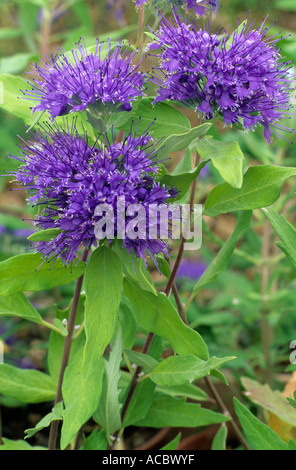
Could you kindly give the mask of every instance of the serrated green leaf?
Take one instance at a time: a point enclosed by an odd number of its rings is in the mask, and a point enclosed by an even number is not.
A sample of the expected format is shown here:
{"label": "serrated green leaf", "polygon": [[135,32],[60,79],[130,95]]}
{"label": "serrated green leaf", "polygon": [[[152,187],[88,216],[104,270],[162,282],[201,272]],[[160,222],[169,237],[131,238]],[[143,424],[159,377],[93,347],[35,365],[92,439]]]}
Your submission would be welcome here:
{"label": "serrated green leaf", "polygon": [[153,381],[160,385],[165,385],[169,386],[180,385],[193,382],[193,381],[206,376],[213,370],[219,367],[226,362],[235,358],[233,357],[228,357],[220,358],[212,357],[208,360],[204,361],[192,355],[185,356],[171,356],[165,359],[153,369],[149,376]]}

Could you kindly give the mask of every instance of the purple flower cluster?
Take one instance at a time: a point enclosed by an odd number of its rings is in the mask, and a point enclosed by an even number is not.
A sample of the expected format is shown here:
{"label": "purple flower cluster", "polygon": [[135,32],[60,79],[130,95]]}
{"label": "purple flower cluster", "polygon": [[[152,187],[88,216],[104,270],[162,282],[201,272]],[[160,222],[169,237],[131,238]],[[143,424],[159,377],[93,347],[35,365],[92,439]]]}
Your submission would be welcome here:
{"label": "purple flower cluster", "polygon": [[154,78],[159,87],[156,101],[172,100],[179,101],[193,107],[207,119],[217,116],[223,116],[225,124],[231,125],[242,121],[244,129],[252,129],[259,124],[264,126],[265,138],[270,141],[272,132],[287,129],[278,124],[280,120],[287,115],[290,108],[290,93],[292,89],[292,78],[289,72],[289,64],[282,61],[276,44],[280,38],[267,38],[263,23],[259,29],[255,30],[245,25],[230,35],[226,32],[222,34],[212,34],[193,23],[181,20],[174,10],[174,19],[173,24],[163,17],[159,29],[155,34],[155,40],[149,45],[150,49],[162,49],[157,55],[161,62],[158,75]]}
{"label": "purple flower cluster", "polygon": [[[112,206],[114,216],[114,226],[117,227],[118,209],[118,197],[124,198],[124,208],[126,228],[134,216],[128,214],[128,207],[132,204],[140,204],[149,215],[149,204],[167,204],[170,198],[176,196],[176,192],[159,184],[156,179],[157,165],[155,161],[157,154],[148,130],[140,137],[136,137],[136,130],[127,135],[121,143],[109,142],[106,137],[90,145],[85,134],[82,138],[77,132],[74,121],[71,128],[63,130],[56,125],[43,127],[41,132],[37,132],[32,140],[24,143],[21,157],[13,157],[20,159],[23,163],[15,174],[21,185],[27,188],[30,194],[29,202],[42,208],[36,220],[36,226],[40,229],[57,229],[57,235],[50,241],[38,242],[34,245],[37,251],[41,252],[46,259],[62,257],[66,264],[72,263],[81,247],[89,247],[97,244],[95,226],[102,218],[103,213],[97,214],[96,207],[101,204]],[[143,238],[123,238],[123,245],[130,253],[143,258],[149,253],[152,257],[159,253],[169,254],[168,241],[157,238],[149,238],[148,223],[144,222],[147,232]],[[119,234],[115,231],[114,238]],[[106,239],[109,234],[106,229]]]}
{"label": "purple flower cluster", "polygon": [[142,5],[150,3],[155,6],[161,9],[161,7],[165,4],[173,6],[177,5],[184,6],[186,10],[192,8],[196,14],[196,15],[200,16],[204,16],[209,13],[213,13],[215,15],[218,9],[219,3],[218,5],[218,0],[136,0],[136,6],[139,7]]}
{"label": "purple flower cluster", "polygon": [[123,47],[123,43],[117,42],[113,48],[111,43],[101,43],[97,42],[95,52],[89,52],[82,42],[78,43],[77,47],[68,54],[64,52],[57,57],[52,57],[49,64],[35,65],[36,71],[30,73],[38,76],[29,83],[33,90],[25,90],[24,94],[39,102],[32,111],[48,111],[52,119],[58,116],[65,115],[71,112],[82,111],[91,106],[96,106],[96,111],[104,113],[117,110],[131,111],[131,102],[143,94],[145,82],[148,76],[138,71],[139,65],[135,66],[133,62],[136,52]]}

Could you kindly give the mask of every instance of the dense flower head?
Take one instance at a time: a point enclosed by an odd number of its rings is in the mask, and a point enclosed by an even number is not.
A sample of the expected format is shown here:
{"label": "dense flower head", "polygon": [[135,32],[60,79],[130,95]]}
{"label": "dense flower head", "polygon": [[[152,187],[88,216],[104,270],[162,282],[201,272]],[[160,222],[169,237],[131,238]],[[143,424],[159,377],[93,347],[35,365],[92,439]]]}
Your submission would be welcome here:
{"label": "dense flower head", "polygon": [[213,34],[191,22],[181,20],[174,10],[174,20],[172,24],[163,17],[159,29],[155,34],[155,39],[150,43],[149,48],[161,50],[157,55],[161,61],[159,72],[154,79],[159,86],[156,101],[173,100],[182,102],[193,107],[207,119],[217,116],[223,116],[225,124],[231,125],[240,122],[245,129],[253,129],[259,124],[263,125],[266,139],[270,141],[272,133],[278,129],[285,130],[278,122],[288,114],[293,78],[290,74],[290,65],[282,60],[276,45],[279,38],[268,38],[264,23],[256,30],[246,26],[246,22],[231,35],[226,32]]}
{"label": "dense flower head", "polygon": [[[176,191],[165,187],[156,181],[158,166],[156,160],[157,154],[149,130],[137,138],[135,129],[119,143],[113,142],[102,136],[93,144],[89,143],[86,135],[81,136],[77,133],[74,122],[71,128],[61,129],[56,125],[43,127],[34,134],[34,138],[22,145],[22,156],[18,157],[23,163],[15,174],[20,184],[28,190],[30,203],[40,206],[41,210],[35,222],[36,227],[41,230],[58,229],[53,239],[35,243],[35,248],[47,258],[62,257],[67,264],[73,262],[79,250],[83,247],[89,248],[104,238],[110,241],[117,237],[123,240],[123,245],[130,253],[143,258],[160,253],[170,254],[168,240],[163,240],[158,237],[151,237],[145,218],[145,233],[136,237],[122,236],[124,230],[127,235],[135,220],[134,214],[128,212],[131,205],[141,205],[148,220],[150,204],[167,204],[170,198],[176,196]],[[113,210],[114,234],[109,233],[105,218],[109,206]],[[96,227],[100,221],[105,223],[105,236],[98,240]],[[119,223],[119,218],[124,221],[124,228]],[[108,208],[98,212],[98,207]],[[137,228],[135,223],[135,233]]]}
{"label": "dense flower head", "polygon": [[218,0],[136,0],[136,6],[139,7],[142,5],[150,3],[153,6],[161,9],[165,6],[169,5],[174,6],[178,5],[182,6],[186,9],[193,9],[197,16],[204,16],[209,13],[216,14],[218,9],[219,4]]}
{"label": "dense flower head", "polygon": [[110,41],[106,43],[97,41],[94,52],[89,51],[81,40],[70,53],[62,52],[56,57],[52,57],[49,63],[35,64],[36,71],[29,73],[38,77],[28,82],[33,88],[32,90],[24,90],[24,94],[39,102],[32,111],[47,111],[53,119],[58,116],[65,115],[71,112],[82,111],[91,106],[95,106],[104,113],[104,108],[110,110],[131,110],[131,101],[144,94],[144,87],[148,76],[139,71],[139,63],[136,67],[132,62],[137,52],[131,51],[120,42],[112,45]]}

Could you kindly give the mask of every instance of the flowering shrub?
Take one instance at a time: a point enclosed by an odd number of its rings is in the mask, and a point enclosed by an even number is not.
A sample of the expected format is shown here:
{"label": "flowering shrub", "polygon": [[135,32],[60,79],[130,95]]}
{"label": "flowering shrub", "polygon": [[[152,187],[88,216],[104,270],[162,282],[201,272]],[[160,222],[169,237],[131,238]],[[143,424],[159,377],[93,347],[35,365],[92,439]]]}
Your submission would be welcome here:
{"label": "flowering shrub", "polygon": [[[272,159],[274,138],[280,147],[291,141],[282,134],[288,132],[293,141],[294,128],[286,123],[292,116],[294,82],[293,61],[282,57],[279,45],[284,41],[267,26],[267,18],[260,26],[246,19],[232,31],[230,26],[216,32],[210,22],[219,19],[220,2],[215,0],[161,1],[136,0],[127,4],[138,17],[136,45],[114,34],[89,45],[89,37],[79,38],[70,51],[61,48],[50,57],[50,42],[46,34],[56,18],[64,18],[68,12],[59,5],[44,7],[40,17],[44,56],[31,68],[28,80],[14,74],[1,74],[5,99],[0,106],[24,121],[28,129],[18,142],[19,148],[10,151],[3,173],[13,181],[11,197],[22,189],[31,215],[27,226],[7,227],[11,220],[0,217],[0,241],[11,232],[28,240],[24,250],[0,260],[0,315],[19,318],[49,332],[46,345],[46,367],[34,369],[30,360],[6,362],[7,343],[1,341],[0,394],[21,404],[51,403],[50,410],[31,428],[25,428],[24,441],[4,437],[0,449],[103,450],[119,452],[130,428],[182,430],[157,448],[177,450],[183,428],[198,429],[216,426],[211,445],[212,450],[226,449],[227,435],[233,436],[236,448],[260,450],[295,450],[295,440],[280,435],[270,419],[264,422],[234,396],[234,411],[230,413],[215,384],[228,385],[224,368],[242,369],[242,382],[252,402],[295,427],[295,400],[272,391],[271,328],[277,317],[268,318],[269,303],[289,295],[273,296],[270,268],[280,259],[291,263],[294,280],[296,267],[295,228],[280,211],[295,188],[281,197],[282,188],[296,173],[294,164]],[[246,323],[251,323],[250,329],[262,327],[263,361],[255,364],[264,371],[261,384],[249,372],[246,355],[237,358],[236,349],[225,346],[236,330],[238,317],[240,322],[237,344],[246,341]],[[72,297],[52,308],[49,317],[40,312],[35,294],[68,287]],[[241,278],[236,271],[231,279],[227,269],[237,255],[247,273],[240,296],[229,300],[228,289],[239,289]],[[248,289],[252,262],[262,275],[259,298]],[[232,228],[222,239],[215,230],[216,219],[230,216]],[[202,244],[202,232],[215,247],[215,257],[195,252]],[[29,440],[46,431],[46,445],[36,446]],[[276,255],[271,258],[271,227],[278,239]],[[264,224],[263,241],[258,238],[258,228],[251,232],[255,220]],[[258,162],[247,158],[253,140]],[[206,288],[214,284],[214,300],[208,300]],[[14,338],[7,326],[0,329],[7,338]],[[214,340],[220,331],[224,351]],[[252,312],[259,309],[262,315],[253,321]],[[262,244],[262,258],[256,258],[256,251]],[[246,239],[254,251],[243,249]],[[85,12],[78,1],[75,12]],[[207,308],[211,301],[215,304],[209,315]],[[116,2],[107,1],[108,12]],[[16,95],[21,88],[22,100]],[[203,190],[210,181],[210,190]]]}

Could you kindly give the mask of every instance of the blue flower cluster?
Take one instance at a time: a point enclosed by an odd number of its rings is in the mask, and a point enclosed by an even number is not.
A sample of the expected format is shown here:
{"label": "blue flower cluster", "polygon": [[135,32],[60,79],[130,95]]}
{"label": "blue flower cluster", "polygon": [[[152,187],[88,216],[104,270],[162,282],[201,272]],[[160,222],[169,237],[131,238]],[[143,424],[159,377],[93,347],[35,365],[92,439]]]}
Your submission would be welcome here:
{"label": "blue flower cluster", "polygon": [[269,143],[271,139],[271,133],[286,129],[278,123],[289,113],[293,77],[289,75],[290,64],[282,61],[276,45],[280,38],[268,38],[263,23],[259,29],[252,29],[252,25],[248,27],[245,24],[231,35],[226,32],[213,34],[191,22],[183,21],[174,11],[174,21],[171,23],[163,16],[159,29],[155,34],[155,38],[149,45],[150,49],[161,49],[157,56],[160,60],[159,74],[155,73],[155,80],[158,85],[158,94],[155,101],[173,100],[182,102],[196,109],[206,119],[222,116],[226,125],[231,125],[241,121],[245,129],[253,129],[259,124],[264,126],[264,134]]}
{"label": "blue flower cluster", "polygon": [[99,108],[102,113],[126,110],[132,110],[131,101],[143,95],[145,82],[148,77],[139,71],[139,63],[136,67],[133,63],[136,52],[126,48],[119,42],[112,46],[111,42],[105,43],[97,42],[94,52],[89,52],[81,40],[69,55],[64,51],[57,57],[52,57],[49,64],[36,65],[35,73],[38,77],[29,82],[33,89],[24,91],[25,95],[39,102],[32,111],[47,111],[53,119],[71,112],[78,112],[94,106]]}
{"label": "blue flower cluster", "polygon": [[[40,206],[40,212],[36,220],[36,225],[40,230],[57,229],[57,236],[49,241],[36,243],[35,248],[48,258],[62,257],[67,264],[73,262],[81,246],[88,248],[97,244],[95,226],[104,216],[106,212],[98,212],[97,208],[111,206],[113,218],[112,225],[116,229],[112,234],[108,234],[108,227],[104,228],[107,240],[119,236],[119,210],[123,213],[124,226],[120,236],[123,240],[123,246],[132,254],[145,259],[145,254],[150,254],[152,258],[159,253],[169,254],[168,241],[149,236],[148,223],[150,204],[167,204],[170,198],[176,196],[175,190],[168,189],[156,182],[157,164],[156,160],[157,154],[148,131],[140,137],[136,137],[135,132],[128,135],[120,143],[109,142],[106,138],[90,145],[86,135],[82,137],[77,132],[74,122],[72,128],[65,130],[55,125],[42,128],[43,132],[34,133],[34,139],[25,143],[23,147],[21,160],[23,164],[17,172],[18,181],[30,191],[29,203]],[[128,209],[133,204],[136,208],[139,203],[145,212],[145,233],[136,238],[127,236],[129,223],[134,219],[133,214],[128,215]],[[118,203],[119,199],[125,203],[120,209]],[[156,225],[156,233],[160,232]]]}

